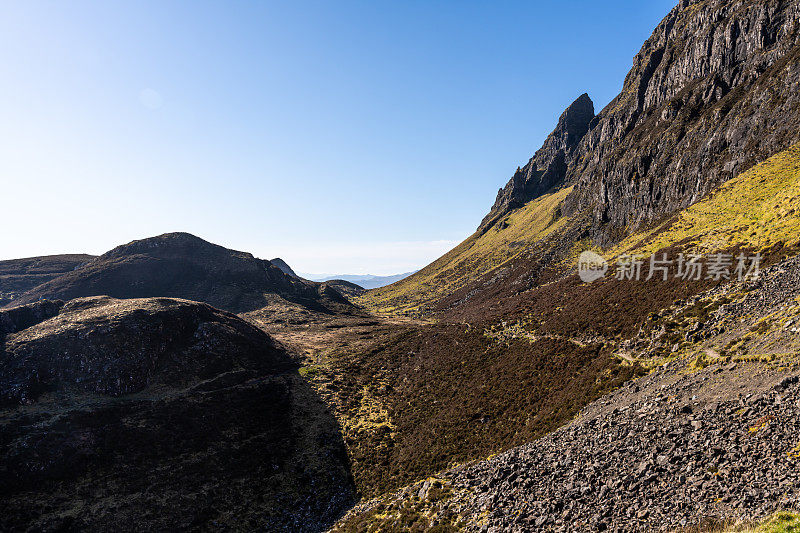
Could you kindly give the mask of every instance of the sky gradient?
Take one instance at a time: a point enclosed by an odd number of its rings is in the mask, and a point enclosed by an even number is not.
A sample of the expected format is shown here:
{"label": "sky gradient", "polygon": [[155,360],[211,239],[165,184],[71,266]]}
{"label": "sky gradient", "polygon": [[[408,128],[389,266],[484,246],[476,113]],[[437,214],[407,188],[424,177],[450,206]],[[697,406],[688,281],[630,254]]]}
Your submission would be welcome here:
{"label": "sky gradient", "polygon": [[453,1],[219,2],[43,2],[0,2],[0,206],[4,226],[0,234],[0,259],[59,253],[100,253],[127,241],[173,231],[187,231],[216,243],[267,258],[281,256],[297,271],[325,274],[391,274],[419,269],[473,232],[516,167],[526,162],[553,128],[561,111],[583,92],[589,92],[598,111],[618,93],[636,52],[677,0],[494,2]]}

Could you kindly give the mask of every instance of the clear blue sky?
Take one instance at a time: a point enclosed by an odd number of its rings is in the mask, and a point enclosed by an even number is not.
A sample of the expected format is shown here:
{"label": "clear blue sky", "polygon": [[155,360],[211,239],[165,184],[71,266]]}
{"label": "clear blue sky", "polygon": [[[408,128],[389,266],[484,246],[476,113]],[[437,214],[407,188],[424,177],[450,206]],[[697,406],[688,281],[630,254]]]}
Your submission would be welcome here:
{"label": "clear blue sky", "polygon": [[118,244],[170,231],[187,231],[217,243],[268,258],[280,255],[298,271],[322,273],[395,273],[421,267],[473,232],[514,169],[529,160],[568,103],[587,91],[599,110],[618,93],[636,51],[677,0],[531,1],[257,2],[144,1],[46,2],[27,0],[0,3],[0,213],[0,258],[71,252],[101,253]]}

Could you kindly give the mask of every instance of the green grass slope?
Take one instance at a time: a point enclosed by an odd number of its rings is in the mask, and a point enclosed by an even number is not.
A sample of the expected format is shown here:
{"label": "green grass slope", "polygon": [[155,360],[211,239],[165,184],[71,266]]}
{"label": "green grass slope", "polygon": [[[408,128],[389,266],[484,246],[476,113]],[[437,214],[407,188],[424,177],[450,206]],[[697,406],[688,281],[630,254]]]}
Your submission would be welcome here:
{"label": "green grass slope", "polygon": [[377,313],[413,312],[423,305],[434,301],[462,287],[512,258],[563,227],[567,219],[560,217],[560,204],[572,189],[565,188],[540,197],[514,212],[482,234],[477,232],[446,254],[415,274],[392,285],[370,291],[358,300],[360,304]]}

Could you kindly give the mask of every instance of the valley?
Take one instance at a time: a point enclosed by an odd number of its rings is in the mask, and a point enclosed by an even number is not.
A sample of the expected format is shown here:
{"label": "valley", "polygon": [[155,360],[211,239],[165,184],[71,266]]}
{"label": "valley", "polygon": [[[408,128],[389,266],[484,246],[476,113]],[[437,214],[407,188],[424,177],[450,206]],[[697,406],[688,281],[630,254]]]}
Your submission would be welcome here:
{"label": "valley", "polygon": [[[617,97],[597,113],[589,94],[582,94],[564,111],[540,148],[504,185],[473,234],[421,270],[387,279],[309,281],[284,259],[265,260],[180,231],[124,243],[98,256],[76,254],[0,261],[0,531],[223,531],[394,532],[660,531],[673,532],[795,531],[800,517],[800,27],[800,0],[680,0],[644,43]],[[578,256],[588,250],[608,261],[608,273],[588,283],[578,274]],[[638,258],[644,276],[623,276],[619,269]],[[654,275],[654,258],[681,258]],[[697,277],[682,272],[687,256],[696,258]],[[752,269],[737,277],[736,265],[747,258]]]}

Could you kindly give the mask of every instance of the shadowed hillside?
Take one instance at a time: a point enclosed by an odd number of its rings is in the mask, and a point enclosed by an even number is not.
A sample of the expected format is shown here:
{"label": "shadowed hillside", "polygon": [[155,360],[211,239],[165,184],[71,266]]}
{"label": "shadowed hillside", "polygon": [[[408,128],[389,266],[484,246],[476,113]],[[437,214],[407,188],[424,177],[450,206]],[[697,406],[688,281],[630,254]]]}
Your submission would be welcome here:
{"label": "shadowed hillside", "polygon": [[108,252],[75,270],[52,280],[29,291],[14,301],[16,305],[33,302],[43,298],[66,299],[97,295],[110,295],[118,298],[173,297],[205,302],[222,309],[235,312],[252,311],[268,305],[272,298],[287,300],[316,310],[327,311],[350,307],[349,302],[334,290],[317,283],[308,282],[286,274],[268,261],[258,259],[247,253],[230,250],[185,233],[171,233],[122,245]]}
{"label": "shadowed hillside", "polygon": [[195,530],[218,527],[280,531],[319,531],[345,508],[354,495],[339,429],[322,404],[302,380],[285,348],[251,324],[205,304],[161,298],[124,300],[96,297],[66,302],[44,302],[0,312],[3,340],[0,364],[0,524],[1,530],[130,530]]}
{"label": "shadowed hillside", "polygon": [[15,298],[27,291],[39,285],[71,271],[92,260],[95,256],[80,254],[72,254],[68,255],[57,255],[0,261],[0,307],[9,303]]}

